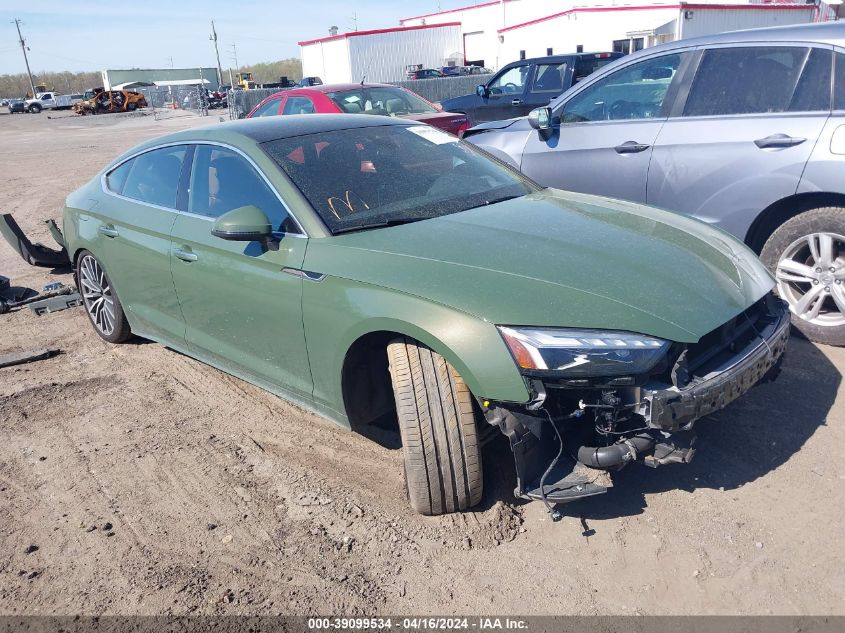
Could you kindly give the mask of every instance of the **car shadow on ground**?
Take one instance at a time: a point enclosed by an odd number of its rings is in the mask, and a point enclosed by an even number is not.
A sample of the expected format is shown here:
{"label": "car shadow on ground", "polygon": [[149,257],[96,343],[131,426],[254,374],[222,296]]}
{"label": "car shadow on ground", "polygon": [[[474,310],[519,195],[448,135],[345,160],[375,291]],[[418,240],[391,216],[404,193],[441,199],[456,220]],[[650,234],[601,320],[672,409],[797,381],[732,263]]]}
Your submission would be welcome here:
{"label": "car shadow on ground", "polygon": [[[704,488],[731,490],[760,478],[777,468],[795,454],[824,422],[835,400],[842,377],[839,371],[816,346],[798,335],[793,335],[786,353],[782,371],[774,383],[760,384],[722,411],[696,422],[697,451],[693,461],[686,465],[671,465],[653,469],[638,463],[612,474],[614,486],[605,494],[558,506],[563,515],[585,519],[608,519],[642,514],[647,506],[646,495],[677,489],[688,491]],[[488,509],[500,500],[518,504],[526,503],[513,497],[516,481],[512,458],[506,438],[499,437],[484,447],[485,496],[478,510]],[[493,464],[503,465],[494,469]]]}
{"label": "car shadow on ground", "polygon": [[732,490],[754,481],[779,467],[794,455],[825,421],[834,402],[842,377],[839,371],[817,347],[805,339],[794,335],[789,343],[782,371],[775,382],[759,385],[723,410],[696,423],[697,440],[695,457],[691,464],[666,466],[655,469],[636,464],[613,474],[614,486],[606,494],[559,507],[564,515],[592,519],[608,519],[641,514],[647,506],[646,495],[677,489],[691,491],[702,488]]}

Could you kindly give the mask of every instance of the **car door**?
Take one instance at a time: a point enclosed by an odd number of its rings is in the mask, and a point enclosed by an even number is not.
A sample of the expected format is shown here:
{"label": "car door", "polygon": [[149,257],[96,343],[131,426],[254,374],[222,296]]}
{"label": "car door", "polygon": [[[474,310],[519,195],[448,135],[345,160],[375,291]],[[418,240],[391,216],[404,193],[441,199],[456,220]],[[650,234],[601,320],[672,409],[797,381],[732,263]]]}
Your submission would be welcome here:
{"label": "car door", "polygon": [[532,133],[524,146],[520,169],[542,185],[642,202],[646,199],[646,185],[652,146],[667,116],[691,53],[683,51],[674,51],[634,61],[592,81],[586,80],[584,87],[556,106],[554,113],[554,125],[548,133]]}
{"label": "car door", "polygon": [[486,88],[487,96],[482,99],[474,113],[468,113],[474,123],[512,118],[525,115],[531,108],[525,104],[531,71],[531,63],[526,63],[510,65],[501,71],[488,83]]}
{"label": "car door", "polygon": [[103,187],[107,194],[86,221],[96,225],[96,241],[90,249],[102,261],[135,333],[159,340],[183,340],[185,326],[177,299],[170,270],[170,232],[177,215],[177,195],[181,178],[187,175],[192,147],[188,145],[174,145],[146,151],[121,163],[103,176]]}
{"label": "car door", "polygon": [[655,144],[648,180],[647,201],[651,204],[687,214],[717,225],[743,240],[756,216],[771,204],[795,193],[807,160],[830,113],[832,48],[820,46],[769,44],[709,46],[698,53],[700,59],[685,98],[677,103],[673,115],[661,130]]}
{"label": "car door", "polygon": [[[296,395],[310,397],[312,386],[306,351],[301,309],[302,277],[296,275],[303,261],[307,239],[267,180],[246,156],[233,148],[212,144],[198,144],[196,148],[190,181],[187,213],[179,214],[172,231],[172,277],[186,324],[185,341],[193,352],[217,366],[270,383]],[[228,241],[211,235],[213,220],[229,210],[248,205],[256,206],[268,216],[277,232],[275,242],[265,246],[257,242]]]}

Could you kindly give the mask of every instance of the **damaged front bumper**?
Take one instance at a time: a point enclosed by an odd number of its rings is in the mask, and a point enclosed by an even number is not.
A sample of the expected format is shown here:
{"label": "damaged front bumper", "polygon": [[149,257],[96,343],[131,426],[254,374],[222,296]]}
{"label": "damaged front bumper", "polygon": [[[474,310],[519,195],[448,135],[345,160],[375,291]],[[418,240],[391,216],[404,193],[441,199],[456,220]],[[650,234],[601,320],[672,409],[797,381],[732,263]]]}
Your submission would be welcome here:
{"label": "damaged front bumper", "polygon": [[488,422],[497,426],[509,438],[516,466],[517,482],[515,493],[518,497],[544,500],[549,503],[561,503],[606,492],[612,483],[608,472],[637,461],[653,467],[674,463],[689,463],[695,452],[693,427],[696,420],[720,410],[762,381],[774,380],[779,370],[789,336],[790,316],[786,303],[770,295],[693,345],[676,345],[662,370],[651,375],[635,377],[635,385],[621,388],[597,380],[587,388],[574,388],[562,380],[530,378],[536,398],[528,405],[483,402],[482,407]]}

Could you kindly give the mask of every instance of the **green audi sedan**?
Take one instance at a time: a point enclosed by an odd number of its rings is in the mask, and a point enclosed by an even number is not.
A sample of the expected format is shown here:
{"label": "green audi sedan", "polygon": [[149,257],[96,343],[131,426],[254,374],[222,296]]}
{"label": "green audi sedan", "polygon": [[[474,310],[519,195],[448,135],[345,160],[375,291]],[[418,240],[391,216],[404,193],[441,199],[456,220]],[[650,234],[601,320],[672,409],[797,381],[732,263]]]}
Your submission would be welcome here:
{"label": "green audi sedan", "polygon": [[481,445],[497,429],[509,439],[514,462],[487,467],[516,469],[516,496],[542,500],[553,513],[556,504],[605,492],[611,483],[608,473],[636,461],[652,466],[689,462],[694,453],[693,422],[729,404],[763,379],[774,379],[788,338],[789,313],[772,292],[774,280],[749,249],[725,233],[690,218],[631,203],[543,188],[483,152],[440,130],[410,121],[368,116],[314,115],[252,119],[181,132],[147,142],[122,155],[66,200],[64,236],[91,324],[102,339],[119,344],[134,335],[155,341],[257,385],[360,433],[391,426],[401,435],[408,493],[412,507],[425,515],[466,510],[481,501],[483,481]]}

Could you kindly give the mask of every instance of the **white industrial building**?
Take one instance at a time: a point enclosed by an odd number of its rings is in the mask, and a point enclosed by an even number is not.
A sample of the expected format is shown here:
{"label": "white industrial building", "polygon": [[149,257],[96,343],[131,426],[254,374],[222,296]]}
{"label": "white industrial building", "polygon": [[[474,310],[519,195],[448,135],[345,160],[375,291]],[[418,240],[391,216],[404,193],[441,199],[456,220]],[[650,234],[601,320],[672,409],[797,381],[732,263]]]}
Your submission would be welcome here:
{"label": "white industrial building", "polygon": [[802,23],[828,18],[829,6],[795,2],[749,2],[745,0],[701,0],[691,3],[656,0],[649,2],[617,2],[613,0],[499,0],[400,20],[402,27],[460,23],[466,62],[496,69],[520,58],[583,51],[610,51],[631,52],[669,41],[739,29]]}
{"label": "white industrial building", "polygon": [[451,63],[464,64],[463,37],[460,23],[444,21],[429,25],[423,24],[404,27],[333,34],[322,38],[299,42],[302,62],[303,76],[320,76],[325,83],[361,82],[365,77],[367,82],[385,82],[405,80],[408,66],[421,66],[425,68],[438,68]]}

